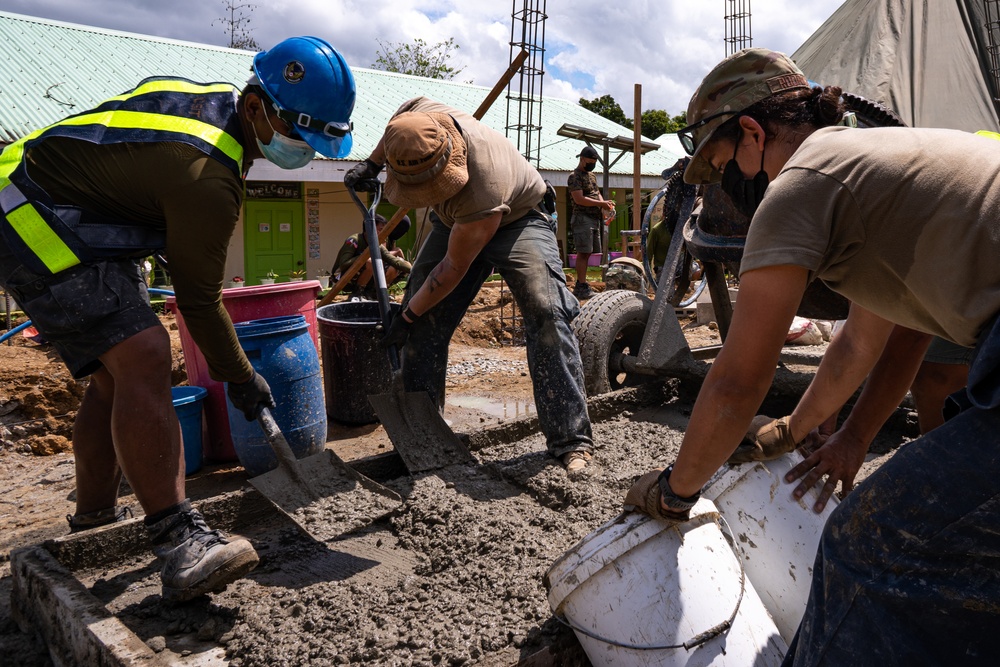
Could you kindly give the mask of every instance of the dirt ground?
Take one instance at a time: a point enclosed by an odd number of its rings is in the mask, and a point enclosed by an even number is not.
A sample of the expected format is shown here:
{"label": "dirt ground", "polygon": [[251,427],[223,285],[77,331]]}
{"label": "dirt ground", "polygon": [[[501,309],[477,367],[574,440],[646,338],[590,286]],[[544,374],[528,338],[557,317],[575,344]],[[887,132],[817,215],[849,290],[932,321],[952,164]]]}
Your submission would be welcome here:
{"label": "dirt ground", "polygon": [[[538,582],[553,558],[617,512],[625,489],[636,475],[673,457],[684,429],[684,407],[667,423],[650,422],[627,413],[610,422],[595,425],[596,464],[581,483],[569,483],[564,470],[544,454],[544,441],[537,435],[481,453],[476,467],[454,466],[436,475],[396,482],[407,503],[389,520],[353,535],[342,546],[349,552],[392,548],[400,557],[391,571],[380,568],[346,586],[322,571],[326,551],[301,539],[292,524],[261,526],[253,538],[263,558],[257,574],[209,600],[166,611],[158,601],[156,568],[146,560],[113,577],[106,572],[80,573],[86,585],[152,647],[182,651],[181,639],[191,634],[223,646],[231,665],[312,664],[509,664],[539,648],[573,640],[553,619]],[[65,516],[73,512],[74,490],[71,426],[85,383],[72,380],[51,350],[17,337],[13,346],[0,345],[0,651],[17,665],[48,665],[48,656],[9,619],[9,551],[66,533]],[[448,405],[444,416],[463,434],[534,413],[524,348],[515,344],[519,336],[509,293],[488,284],[477,299],[452,342],[448,373]],[[331,424],[328,444],[347,461],[383,452],[392,445],[378,425],[348,428]],[[244,486],[237,464],[210,464],[188,480],[188,493],[195,500]],[[719,343],[718,331],[688,323],[684,330],[693,348]],[[175,385],[185,382],[184,362],[174,323],[169,315],[162,318],[173,338]],[[127,486],[119,502],[135,504]]]}

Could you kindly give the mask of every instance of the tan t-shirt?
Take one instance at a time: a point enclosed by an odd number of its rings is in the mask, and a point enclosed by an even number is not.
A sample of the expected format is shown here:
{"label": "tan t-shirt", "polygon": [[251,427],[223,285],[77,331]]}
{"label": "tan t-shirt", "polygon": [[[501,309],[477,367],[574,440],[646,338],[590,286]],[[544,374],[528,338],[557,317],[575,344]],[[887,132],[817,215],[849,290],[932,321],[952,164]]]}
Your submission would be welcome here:
{"label": "tan t-shirt", "polygon": [[936,129],[890,128],[856,129],[837,127],[820,129],[805,140],[770,186],[750,226],[740,272],[773,265],[799,265],[852,301],[893,322],[971,347],[984,327],[1000,310],[1000,142],[960,131]]}
{"label": "tan t-shirt", "polygon": [[432,207],[446,226],[480,221],[498,212],[502,214],[501,226],[519,219],[538,206],[545,193],[544,182],[537,170],[523,157],[506,137],[476,120],[472,115],[424,97],[418,97],[405,102],[394,114],[413,111],[447,113],[459,124],[468,149],[467,157],[469,176],[468,182],[454,197]]}

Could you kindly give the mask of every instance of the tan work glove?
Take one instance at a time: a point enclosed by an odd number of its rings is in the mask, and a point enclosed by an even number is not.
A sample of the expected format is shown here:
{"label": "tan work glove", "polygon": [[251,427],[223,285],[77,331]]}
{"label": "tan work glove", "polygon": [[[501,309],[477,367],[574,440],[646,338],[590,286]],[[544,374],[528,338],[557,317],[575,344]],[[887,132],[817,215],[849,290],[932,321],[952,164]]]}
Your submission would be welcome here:
{"label": "tan work glove", "polygon": [[794,450],[798,444],[792,437],[789,425],[790,416],[774,419],[766,415],[757,415],[753,419],[744,439],[733,454],[728,458],[728,464],[737,464],[758,461],[772,460]]}
{"label": "tan work glove", "polygon": [[643,475],[636,480],[627,493],[624,502],[624,508],[625,512],[638,511],[656,519],[673,522],[688,520],[690,511],[670,511],[663,508],[661,504],[661,492],[659,484],[659,478],[663,469],[657,469]]}

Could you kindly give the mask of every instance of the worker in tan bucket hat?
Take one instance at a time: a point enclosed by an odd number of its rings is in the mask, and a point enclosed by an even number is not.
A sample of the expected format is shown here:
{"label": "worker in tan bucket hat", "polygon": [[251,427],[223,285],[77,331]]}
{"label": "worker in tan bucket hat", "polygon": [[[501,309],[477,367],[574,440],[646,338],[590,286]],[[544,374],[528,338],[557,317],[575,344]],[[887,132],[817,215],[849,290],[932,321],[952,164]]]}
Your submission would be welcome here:
{"label": "worker in tan bucket hat", "polygon": [[572,473],[585,468],[591,457],[592,433],[586,405],[583,370],[578,345],[569,322],[579,313],[579,303],[567,287],[557,246],[554,221],[543,213],[540,205],[547,191],[542,177],[506,137],[459,110],[423,97],[405,102],[392,117],[373,153],[346,173],[344,183],[351,188],[377,177],[385,166],[385,195],[392,203],[407,208],[431,208],[432,229],[417,256],[408,281],[401,314],[394,317],[384,342],[401,350],[403,378],[406,391],[427,391],[443,407],[448,347],[451,336],[485,280],[495,271],[506,280],[523,314],[538,417],[550,453]]}
{"label": "worker in tan bucket hat", "polygon": [[384,194],[393,203],[408,208],[425,207],[448,200],[459,192],[468,182],[469,177],[466,165],[466,144],[451,117],[444,113],[406,112],[396,116],[388,123],[383,136],[383,145],[385,150],[387,175]]}

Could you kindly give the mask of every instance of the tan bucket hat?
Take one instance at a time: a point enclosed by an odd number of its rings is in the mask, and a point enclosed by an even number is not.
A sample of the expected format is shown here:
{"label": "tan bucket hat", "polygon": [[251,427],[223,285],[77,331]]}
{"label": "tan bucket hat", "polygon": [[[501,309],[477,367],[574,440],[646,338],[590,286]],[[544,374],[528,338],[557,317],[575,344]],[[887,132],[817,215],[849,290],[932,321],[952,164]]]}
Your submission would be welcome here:
{"label": "tan bucket hat", "polygon": [[692,97],[687,111],[689,125],[677,132],[682,144],[692,157],[684,173],[684,180],[690,184],[704,184],[720,182],[721,176],[701,154],[715,130],[728,120],[753,104],[779,93],[799,89],[808,89],[810,85],[805,75],[785,54],[761,48],[741,50],[722,61],[706,76]]}
{"label": "tan bucket hat", "polygon": [[383,136],[383,145],[386,157],[387,174],[384,191],[387,199],[394,204],[406,208],[420,208],[442,203],[459,192],[468,182],[467,159],[467,146],[451,115],[434,112],[404,112],[390,119]]}

